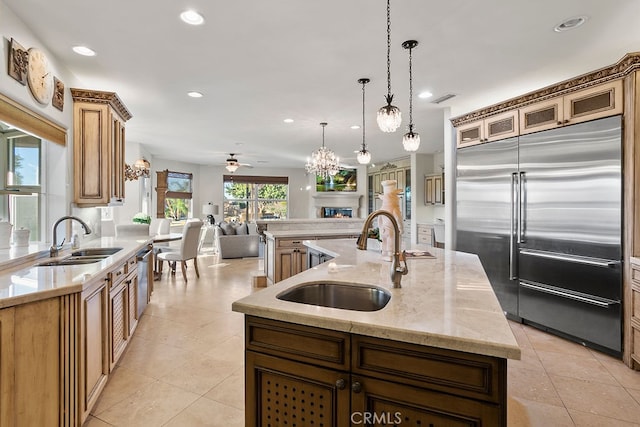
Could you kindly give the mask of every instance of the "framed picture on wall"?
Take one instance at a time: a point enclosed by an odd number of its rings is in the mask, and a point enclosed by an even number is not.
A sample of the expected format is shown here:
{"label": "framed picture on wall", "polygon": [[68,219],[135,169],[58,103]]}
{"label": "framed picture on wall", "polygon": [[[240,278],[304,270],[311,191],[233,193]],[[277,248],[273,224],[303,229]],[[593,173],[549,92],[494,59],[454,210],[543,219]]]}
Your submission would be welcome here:
{"label": "framed picture on wall", "polygon": [[340,192],[353,192],[357,191],[357,169],[340,169],[338,173],[334,176],[328,176],[326,179],[320,176],[316,175],[316,192],[329,192],[333,191]]}
{"label": "framed picture on wall", "polygon": [[27,70],[28,62],[28,51],[20,44],[12,38],[10,42],[8,72],[9,75],[23,85],[26,85]]}
{"label": "framed picture on wall", "polygon": [[64,102],[64,90],[65,88],[64,83],[54,76],[54,92],[52,100],[52,105],[59,110],[63,112]]}

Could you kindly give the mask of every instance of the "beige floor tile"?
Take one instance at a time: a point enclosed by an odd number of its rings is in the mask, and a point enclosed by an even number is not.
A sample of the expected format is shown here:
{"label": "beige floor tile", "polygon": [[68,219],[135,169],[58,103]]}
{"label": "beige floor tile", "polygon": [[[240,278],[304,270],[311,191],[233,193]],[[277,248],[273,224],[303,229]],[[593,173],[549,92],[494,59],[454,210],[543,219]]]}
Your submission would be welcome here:
{"label": "beige floor tile", "polygon": [[166,427],[203,427],[207,426],[218,427],[244,427],[244,414],[242,410],[217,402],[205,398],[201,398],[180,413],[163,426]]}
{"label": "beige floor tile", "polygon": [[113,425],[108,423],[107,423],[95,417],[91,416],[89,416],[83,425],[83,427],[109,427]]}
{"label": "beige floor tile", "polygon": [[605,368],[623,387],[640,390],[640,371],[636,371],[629,368],[620,360],[608,356],[599,358],[600,361]]}
{"label": "beige floor tile", "polygon": [[243,365],[242,360],[230,361],[220,360],[220,359],[202,354],[197,359],[189,361],[167,374],[161,377],[160,380],[188,391],[195,393],[199,395],[203,395],[227,378],[235,371],[242,368]]}
{"label": "beige floor tile", "polygon": [[536,352],[533,348],[529,347],[521,347],[521,359],[519,360],[508,359],[507,363],[509,369],[523,369],[536,370],[544,372],[545,370]]}
{"label": "beige floor tile", "polygon": [[152,377],[156,379],[174,370],[178,367],[195,358],[195,354],[165,343],[160,343],[142,338],[138,337],[134,337],[127,349],[126,353],[121,359],[118,364],[144,375]]}
{"label": "beige floor tile", "polygon": [[574,423],[565,407],[542,403],[520,398],[508,398],[507,425],[510,427],[573,427]]}
{"label": "beige floor tile", "polygon": [[572,354],[585,357],[589,357],[591,355],[589,350],[584,346],[526,325],[523,328],[533,348],[536,350],[552,352],[556,352],[564,354]]}
{"label": "beige floor tile", "polygon": [[600,382],[613,385],[619,385],[613,376],[604,367],[601,362],[590,354],[587,356],[579,356],[572,354],[564,354],[555,352],[537,351],[537,354],[548,374],[551,374],[592,381]]}
{"label": "beige floor tile", "polygon": [[573,409],[606,417],[618,419],[625,421],[634,422],[640,419],[640,406],[623,387],[595,382],[554,375],[549,375],[552,381],[565,406],[569,409]]}
{"label": "beige floor tile", "polygon": [[640,424],[630,422],[626,422],[618,419],[609,418],[575,410],[569,409],[569,412],[574,422],[577,427],[640,427]]}
{"label": "beige floor tile", "polygon": [[109,408],[125,399],[139,390],[156,381],[153,377],[142,375],[136,371],[121,366],[117,366],[110,374],[109,379],[109,386],[101,394],[91,413],[97,415]]}
{"label": "beige floor tile", "polygon": [[163,425],[198,399],[198,395],[165,383],[158,381],[145,387],[119,403],[113,406],[99,415],[100,419],[108,423],[119,426],[154,427]]}
{"label": "beige floor tile", "polygon": [[635,389],[627,388],[627,392],[640,404],[640,390]]}
{"label": "beige floor tile", "polygon": [[547,374],[538,370],[520,369],[509,369],[507,378],[508,382],[508,396],[515,398],[524,399],[556,406],[563,406],[562,402],[555,390],[553,384]]}
{"label": "beige floor tile", "polygon": [[207,398],[231,406],[244,411],[244,370],[240,370],[235,372],[211,390],[204,396]]}
{"label": "beige floor tile", "polygon": [[206,354],[221,359],[233,361],[244,361],[244,335],[235,335],[210,348]]}
{"label": "beige floor tile", "polygon": [[518,344],[522,348],[531,348],[532,346],[530,342],[522,324],[512,321],[508,321],[509,324]]}

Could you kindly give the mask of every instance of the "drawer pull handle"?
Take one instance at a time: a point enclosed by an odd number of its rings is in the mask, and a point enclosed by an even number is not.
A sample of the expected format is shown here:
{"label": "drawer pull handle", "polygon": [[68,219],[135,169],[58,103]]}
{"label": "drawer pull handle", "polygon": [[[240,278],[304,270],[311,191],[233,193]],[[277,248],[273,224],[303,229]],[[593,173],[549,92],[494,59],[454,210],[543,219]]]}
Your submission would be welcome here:
{"label": "drawer pull handle", "polygon": [[345,384],[346,386],[345,380],[341,378],[336,381],[336,387],[340,390],[346,389],[345,388]]}
{"label": "drawer pull handle", "polygon": [[353,383],[351,388],[354,393],[359,393],[362,391],[362,387],[361,383],[360,383],[356,381],[356,382]]}

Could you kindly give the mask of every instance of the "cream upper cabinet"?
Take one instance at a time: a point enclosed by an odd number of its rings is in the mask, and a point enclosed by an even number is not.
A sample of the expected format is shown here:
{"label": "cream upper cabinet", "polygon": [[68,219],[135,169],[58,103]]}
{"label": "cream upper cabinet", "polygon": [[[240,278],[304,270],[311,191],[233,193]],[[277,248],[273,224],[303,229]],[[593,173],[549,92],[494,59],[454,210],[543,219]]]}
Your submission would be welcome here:
{"label": "cream upper cabinet", "polygon": [[457,147],[460,148],[515,136],[519,135],[518,122],[518,111],[513,110],[460,126],[457,130]]}
{"label": "cream upper cabinet", "polygon": [[124,123],[132,116],[115,93],[77,89],[71,89],[74,102],[74,201],[78,206],[103,206],[113,203],[121,203],[124,199],[124,178],[125,132]]}
{"label": "cream upper cabinet", "polygon": [[623,93],[622,80],[617,80],[612,82],[596,86],[540,102],[519,109],[520,135],[578,123],[623,113]]}

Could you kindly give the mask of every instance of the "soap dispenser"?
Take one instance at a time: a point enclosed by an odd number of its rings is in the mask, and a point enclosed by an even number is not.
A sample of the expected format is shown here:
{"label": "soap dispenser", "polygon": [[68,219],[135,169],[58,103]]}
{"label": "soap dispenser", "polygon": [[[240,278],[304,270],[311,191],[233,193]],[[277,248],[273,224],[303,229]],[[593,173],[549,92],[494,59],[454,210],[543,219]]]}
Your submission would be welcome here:
{"label": "soap dispenser", "polygon": [[72,249],[79,249],[80,246],[79,237],[77,233],[74,233],[71,240]]}

